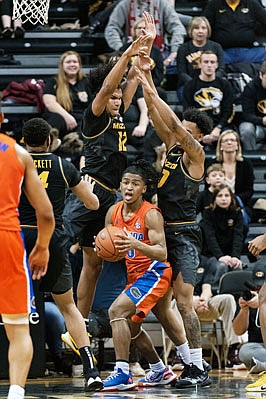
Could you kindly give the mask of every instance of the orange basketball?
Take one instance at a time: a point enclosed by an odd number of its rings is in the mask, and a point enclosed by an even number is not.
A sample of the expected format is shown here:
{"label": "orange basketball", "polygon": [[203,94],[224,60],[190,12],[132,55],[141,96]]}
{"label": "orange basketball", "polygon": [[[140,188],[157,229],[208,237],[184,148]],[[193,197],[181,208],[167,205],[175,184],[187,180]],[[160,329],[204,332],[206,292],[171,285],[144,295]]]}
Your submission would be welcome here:
{"label": "orange basketball", "polygon": [[125,234],[125,233],[121,228],[113,226],[108,226],[104,228],[97,234],[97,235],[95,239],[95,246],[97,255],[101,258],[107,261],[114,262],[115,262],[125,257],[124,256],[123,254],[121,257],[121,253],[119,253],[115,246],[114,241],[115,240],[120,238],[116,236],[117,233],[126,235]]}

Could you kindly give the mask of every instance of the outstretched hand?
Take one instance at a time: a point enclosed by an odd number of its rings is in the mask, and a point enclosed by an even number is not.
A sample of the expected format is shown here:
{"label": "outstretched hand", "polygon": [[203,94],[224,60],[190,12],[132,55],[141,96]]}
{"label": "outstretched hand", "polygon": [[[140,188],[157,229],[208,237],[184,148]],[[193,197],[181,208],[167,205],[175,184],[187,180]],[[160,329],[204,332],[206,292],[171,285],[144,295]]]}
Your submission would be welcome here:
{"label": "outstretched hand", "polygon": [[156,37],[156,29],[153,16],[146,11],[144,11],[143,16],[143,17],[145,24],[145,34],[148,35],[148,40],[152,40],[152,43]]}

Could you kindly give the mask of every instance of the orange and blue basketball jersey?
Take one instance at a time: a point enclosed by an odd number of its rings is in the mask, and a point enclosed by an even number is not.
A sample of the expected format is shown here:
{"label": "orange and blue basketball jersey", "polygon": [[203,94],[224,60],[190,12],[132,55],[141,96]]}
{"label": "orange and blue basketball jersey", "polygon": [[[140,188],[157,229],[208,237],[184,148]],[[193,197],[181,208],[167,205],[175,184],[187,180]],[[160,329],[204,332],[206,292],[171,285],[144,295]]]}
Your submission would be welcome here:
{"label": "orange and blue basketball jersey", "polygon": [[29,313],[36,310],[33,305],[33,293],[31,275],[26,255],[23,237],[20,228],[18,208],[22,184],[24,176],[24,168],[18,158],[15,146],[15,140],[5,135],[0,134],[0,243],[1,241],[0,250],[0,314],[22,314]]}
{"label": "orange and blue basketball jersey", "polygon": [[[169,263],[156,261],[149,258],[136,250],[130,250],[126,256],[126,262],[128,278],[128,282],[124,291],[129,298],[133,301],[137,309],[136,314],[131,317],[134,322],[141,322],[147,315],[149,311],[153,308],[160,298],[164,296],[171,284],[172,270]],[[123,200],[115,205],[112,217],[112,225],[122,228],[126,227],[127,231],[137,239],[144,242],[145,244],[150,245],[147,229],[145,225],[145,217],[148,211],[152,209],[160,210],[154,205],[144,200],[140,207],[132,217],[126,221],[123,218],[122,212],[123,206]]]}

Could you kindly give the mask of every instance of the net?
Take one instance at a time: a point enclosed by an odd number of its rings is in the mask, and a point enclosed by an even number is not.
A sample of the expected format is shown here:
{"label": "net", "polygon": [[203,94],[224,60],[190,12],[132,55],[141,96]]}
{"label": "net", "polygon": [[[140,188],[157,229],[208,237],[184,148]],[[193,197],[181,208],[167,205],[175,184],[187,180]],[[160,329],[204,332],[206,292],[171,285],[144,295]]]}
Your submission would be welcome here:
{"label": "net", "polygon": [[19,19],[24,23],[28,21],[34,25],[38,23],[43,24],[48,24],[48,15],[50,0],[13,0],[13,20],[17,20]]}

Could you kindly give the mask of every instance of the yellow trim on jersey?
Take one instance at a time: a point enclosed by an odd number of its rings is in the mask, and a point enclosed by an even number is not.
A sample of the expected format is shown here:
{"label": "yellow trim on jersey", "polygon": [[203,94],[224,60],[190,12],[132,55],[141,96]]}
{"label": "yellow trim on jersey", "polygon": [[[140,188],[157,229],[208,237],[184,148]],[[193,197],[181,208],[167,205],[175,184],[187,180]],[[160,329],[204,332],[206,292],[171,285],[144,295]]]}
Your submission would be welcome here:
{"label": "yellow trim on jersey", "polygon": [[93,177],[88,175],[90,177],[99,185],[108,191],[114,194],[116,194],[117,190],[112,188],[110,188],[104,184]]}
{"label": "yellow trim on jersey", "polygon": [[58,157],[60,168],[62,175],[63,179],[64,179],[67,186],[69,189],[69,185],[67,180],[65,176],[62,164],[62,160],[61,157]]}
{"label": "yellow trim on jersey", "polygon": [[187,177],[196,182],[201,182],[203,177],[202,175],[202,177],[197,179],[198,178],[194,178],[188,174],[185,170],[183,165],[183,161],[181,157],[180,164],[180,166],[183,172]]}
{"label": "yellow trim on jersey", "polygon": [[104,128],[101,132],[94,136],[85,136],[85,135],[82,131],[82,136],[87,139],[93,139],[98,137],[104,133],[109,127],[112,121],[112,118],[110,117],[108,125]]}
{"label": "yellow trim on jersey", "polygon": [[20,225],[21,228],[24,228],[22,227],[27,228],[33,228],[37,229],[37,224],[36,226],[34,225]]}
{"label": "yellow trim on jersey", "polygon": [[196,221],[187,221],[173,222],[169,222],[165,221],[164,224],[165,226],[178,225],[191,225],[196,224]]}
{"label": "yellow trim on jersey", "polygon": [[53,153],[49,152],[43,152],[45,153],[36,152],[38,153],[30,152],[31,155],[37,155],[35,156],[44,155],[50,155]]}

